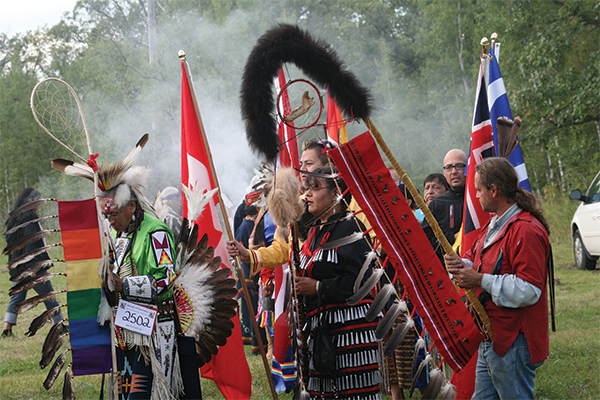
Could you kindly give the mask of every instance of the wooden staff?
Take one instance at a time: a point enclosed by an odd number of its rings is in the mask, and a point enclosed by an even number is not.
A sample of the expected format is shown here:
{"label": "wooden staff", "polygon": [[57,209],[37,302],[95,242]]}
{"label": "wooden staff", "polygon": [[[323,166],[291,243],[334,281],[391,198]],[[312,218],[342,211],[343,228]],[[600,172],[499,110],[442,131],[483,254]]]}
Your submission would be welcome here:
{"label": "wooden staff", "polygon": [[[446,253],[458,259],[460,259],[444,235],[437,221],[432,214],[409,177],[404,169],[400,165],[395,158],[378,130],[368,116],[364,120],[366,125],[371,132],[381,149],[388,159],[411,194],[418,206],[420,208],[438,240]],[[482,321],[485,330],[490,339],[493,341],[494,337],[493,331],[489,317],[479,300],[476,296],[473,289],[471,288],[465,290],[469,300]]]}
{"label": "wooden staff", "polygon": [[[187,76],[188,84],[204,145],[206,154],[209,162],[210,172],[214,180],[217,191],[221,212],[225,222],[226,230],[229,240],[234,238],[229,221],[227,213],[222,199],[220,187],[209,146],[202,120],[200,114],[196,96],[191,75],[186,58],[185,52],[181,49],[178,54]],[[251,320],[269,383],[273,399],[278,399],[270,367],[266,355],[256,319],[252,316]],[[241,262],[238,256],[235,257],[235,266],[243,291],[247,306],[251,316],[255,315],[252,305],[250,294],[246,284],[244,275],[241,266]]]}

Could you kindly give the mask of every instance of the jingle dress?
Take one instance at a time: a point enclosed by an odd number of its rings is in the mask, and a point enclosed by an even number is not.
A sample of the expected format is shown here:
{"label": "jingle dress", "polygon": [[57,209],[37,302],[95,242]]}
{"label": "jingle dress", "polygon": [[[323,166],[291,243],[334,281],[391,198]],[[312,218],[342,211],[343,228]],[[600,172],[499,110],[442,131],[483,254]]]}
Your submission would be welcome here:
{"label": "jingle dress", "polygon": [[[374,332],[379,320],[367,322],[365,317],[373,298],[368,296],[353,307],[345,301],[354,294],[353,286],[367,254],[371,249],[368,237],[347,245],[328,250],[322,250],[323,245],[329,241],[345,237],[355,232],[364,231],[364,225],[354,217],[347,219],[345,212],[332,215],[326,224],[311,228],[301,251],[301,267],[305,276],[318,280],[321,287],[321,312],[328,321],[329,330],[337,347],[336,358],[336,372],[329,374],[321,373],[313,368],[313,332],[318,323],[319,313],[317,296],[304,296],[305,309],[307,316],[306,333],[308,333],[308,380],[306,386],[312,398],[363,399],[380,399],[379,385],[381,377],[378,367],[379,359],[378,345]],[[371,275],[370,269],[365,275],[365,279]]]}

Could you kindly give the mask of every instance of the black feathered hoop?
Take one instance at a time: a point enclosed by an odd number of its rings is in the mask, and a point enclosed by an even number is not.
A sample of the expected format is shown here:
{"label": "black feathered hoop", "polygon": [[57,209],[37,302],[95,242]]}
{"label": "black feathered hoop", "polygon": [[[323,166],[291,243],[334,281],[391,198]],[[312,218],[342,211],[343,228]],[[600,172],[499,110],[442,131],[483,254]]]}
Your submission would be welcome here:
{"label": "black feathered hoop", "polygon": [[273,93],[273,82],[282,64],[288,62],[294,63],[298,67],[312,80],[319,85],[327,87],[346,117],[363,119],[369,116],[371,109],[371,97],[368,90],[362,86],[354,74],[347,70],[336,54],[326,42],[314,39],[309,33],[294,25],[279,24],[259,38],[248,59],[244,71],[241,90],[242,116],[246,124],[246,134],[250,145],[254,151],[264,154],[268,161],[272,161],[276,158],[279,148],[275,115],[275,97]]}

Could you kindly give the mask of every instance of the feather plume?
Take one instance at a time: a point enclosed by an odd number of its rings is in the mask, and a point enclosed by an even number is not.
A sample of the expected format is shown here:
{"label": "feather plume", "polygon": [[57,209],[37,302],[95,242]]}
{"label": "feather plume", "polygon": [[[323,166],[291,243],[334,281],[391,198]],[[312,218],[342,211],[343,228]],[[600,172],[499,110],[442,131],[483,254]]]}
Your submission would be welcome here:
{"label": "feather plume", "polygon": [[429,353],[425,358],[420,364],[416,372],[413,376],[411,385],[409,393],[409,395],[411,398],[416,386],[419,378],[424,368],[432,361],[432,357]]}
{"label": "feather plume", "polygon": [[87,165],[74,162],[69,160],[59,158],[51,161],[51,167],[71,176],[82,177],[92,181],[94,181],[94,172],[92,168]]}
{"label": "feather plume", "polygon": [[26,278],[24,279],[16,285],[12,287],[9,291],[9,296],[13,296],[20,293],[31,289],[39,284],[47,282],[49,280],[53,277],[57,275],[67,275],[63,273],[44,273],[34,277]]}
{"label": "feather plume", "polygon": [[506,117],[501,117],[497,119],[498,147],[498,153],[500,157],[508,158],[509,156],[516,147],[518,142],[516,138],[521,125],[521,119],[517,116],[514,121]]}
{"label": "feather plume", "polygon": [[47,334],[42,347],[42,354],[46,353],[51,350],[51,349],[62,334],[64,327],[64,321],[59,321],[51,327]]}
{"label": "feather plume", "polygon": [[456,396],[456,391],[454,385],[449,382],[446,382],[442,387],[439,397],[439,400],[455,400]]}
{"label": "feather plume", "polygon": [[55,198],[43,198],[45,199],[40,199],[26,203],[14,210],[9,213],[9,217],[13,218],[17,216],[23,212],[28,211],[32,209],[36,209],[40,206],[47,203],[48,202],[53,201],[57,202],[58,200]]}
{"label": "feather plume", "polygon": [[445,381],[444,377],[438,368],[434,368],[430,373],[430,379],[428,385],[422,393],[422,399],[431,399],[435,400],[437,398],[441,388]]}
{"label": "feather plume", "polygon": [[64,381],[62,394],[63,398],[63,400],[75,400],[75,395],[73,385],[73,378],[71,373],[70,372],[70,365],[68,366],[64,377]]}
{"label": "feather plume", "polygon": [[372,322],[383,309],[392,295],[395,293],[395,287],[390,283],[383,286],[377,294],[374,300],[371,304],[365,318],[368,322]]}
{"label": "feather plume", "polygon": [[25,227],[31,224],[41,222],[41,221],[53,218],[58,218],[58,217],[57,213],[56,215],[51,215],[29,220],[23,223],[16,226],[5,232],[5,236],[15,232],[20,229]]}
{"label": "feather plume", "polygon": [[41,369],[43,369],[49,365],[57,351],[63,346],[64,342],[64,337],[69,335],[69,332],[61,335],[56,338],[55,342],[51,343],[52,347],[50,347],[47,351],[42,353],[42,358],[39,364]]}
{"label": "feather plume", "polygon": [[[267,207],[274,221],[278,227],[288,227],[288,225],[300,219],[304,210],[304,203],[300,197],[300,182],[292,168],[281,168],[273,180],[273,188],[270,190],[267,201]],[[289,232],[282,234],[287,237]]]}
{"label": "feather plume", "polygon": [[367,255],[360,270],[354,283],[353,290],[356,293],[359,289],[361,285],[366,272],[377,256],[376,252],[372,251],[370,251]]}
{"label": "feather plume", "polygon": [[377,283],[381,277],[384,271],[383,269],[375,269],[372,274],[367,280],[359,289],[355,294],[351,296],[347,299],[347,303],[351,305],[355,305],[365,297]]}
{"label": "feather plume", "polygon": [[420,338],[416,341],[415,348],[413,355],[413,358],[411,371],[415,371],[418,367],[417,363],[418,363],[419,354],[421,353],[421,350],[425,351],[426,345],[425,341],[422,337],[418,337]]}
{"label": "feather plume", "polygon": [[113,317],[113,310],[110,306],[105,296],[102,296],[98,309],[97,318],[97,322],[100,327],[106,327],[110,321]]}
{"label": "feather plume", "polygon": [[11,270],[21,265],[30,261],[38,255],[43,253],[54,247],[61,246],[63,245],[61,243],[53,244],[41,247],[34,251],[24,254],[16,259],[12,260],[8,266],[8,269]]}
{"label": "feather plume", "polygon": [[320,248],[324,251],[340,247],[354,243],[361,240],[364,236],[362,232],[356,232],[347,236],[334,240],[329,241]]}
{"label": "feather plume", "polygon": [[375,335],[378,340],[382,340],[385,336],[391,329],[396,320],[399,318],[402,313],[402,309],[400,305],[400,302],[396,299],[385,315],[382,319],[378,324],[375,331]]}
{"label": "feather plume", "polygon": [[46,378],[43,383],[43,387],[48,391],[53,385],[63,368],[66,360],[66,353],[71,349],[67,349],[58,356],[50,369]]}
{"label": "feather plume", "polygon": [[35,277],[40,270],[44,269],[48,269],[54,265],[53,262],[61,262],[65,260],[55,259],[53,260],[47,260],[37,261],[33,263],[25,264],[15,269],[14,274],[9,280],[13,282],[18,282],[31,277]]}
{"label": "feather plume", "polygon": [[202,212],[204,208],[210,201],[217,192],[218,188],[213,189],[204,193],[202,192],[204,188],[200,188],[197,184],[193,188],[190,184],[190,188],[182,184],[182,190],[185,196],[188,203],[188,219],[191,221],[195,221]]}
{"label": "feather plume", "polygon": [[390,336],[384,348],[384,355],[387,357],[391,355],[404,339],[410,330],[410,329],[414,327],[414,321],[409,315],[408,320],[400,324],[396,327]]}
{"label": "feather plume", "polygon": [[3,254],[9,255],[16,251],[21,249],[30,244],[40,240],[48,236],[54,232],[60,232],[60,229],[52,229],[50,230],[42,230],[22,237],[6,246],[3,251]]}
{"label": "feather plume", "polygon": [[20,303],[15,306],[15,313],[20,314],[25,312],[37,306],[40,302],[56,300],[56,294],[66,292],[64,289],[60,291],[54,291],[45,293],[28,299]]}
{"label": "feather plume", "polygon": [[31,323],[28,330],[25,335],[30,337],[36,334],[36,332],[44,326],[59,310],[61,307],[61,305],[54,307],[45,311],[39,316],[34,319]]}
{"label": "feather plume", "polygon": [[260,37],[250,54],[245,66],[241,90],[242,116],[246,124],[247,138],[253,150],[264,154],[269,161],[273,161],[278,154],[279,142],[276,130],[276,122],[273,111],[275,110],[275,99],[273,95],[273,82],[282,64],[286,62],[292,62],[319,85],[327,88],[347,117],[366,118],[371,112],[371,98],[368,90],[360,84],[356,76],[347,70],[329,44],[320,40],[316,40],[307,32],[294,25],[279,24]]}

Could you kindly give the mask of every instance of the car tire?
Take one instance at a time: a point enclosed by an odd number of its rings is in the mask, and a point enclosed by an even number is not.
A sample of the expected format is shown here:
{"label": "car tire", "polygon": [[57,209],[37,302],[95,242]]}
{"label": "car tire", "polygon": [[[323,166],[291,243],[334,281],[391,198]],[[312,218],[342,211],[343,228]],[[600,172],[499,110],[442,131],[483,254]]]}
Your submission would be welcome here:
{"label": "car tire", "polygon": [[581,270],[593,270],[595,269],[597,257],[590,257],[581,238],[580,234],[577,229],[573,235],[573,245],[574,257],[577,268]]}

